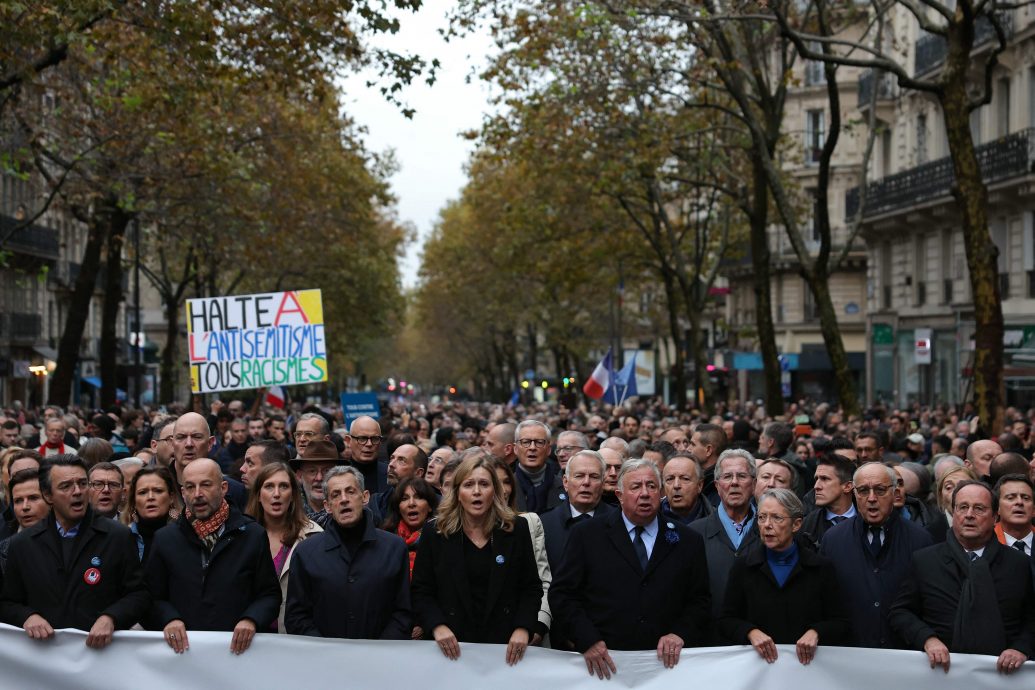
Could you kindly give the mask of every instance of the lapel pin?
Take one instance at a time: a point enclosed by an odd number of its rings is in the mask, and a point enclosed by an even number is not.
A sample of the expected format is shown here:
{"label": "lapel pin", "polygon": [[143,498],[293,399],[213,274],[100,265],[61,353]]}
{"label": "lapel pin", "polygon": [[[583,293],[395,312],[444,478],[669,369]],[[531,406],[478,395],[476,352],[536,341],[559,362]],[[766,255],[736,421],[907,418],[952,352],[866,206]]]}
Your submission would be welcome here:
{"label": "lapel pin", "polygon": [[505,560],[504,556],[502,555],[497,555],[495,559],[496,563],[500,565],[504,564]]}

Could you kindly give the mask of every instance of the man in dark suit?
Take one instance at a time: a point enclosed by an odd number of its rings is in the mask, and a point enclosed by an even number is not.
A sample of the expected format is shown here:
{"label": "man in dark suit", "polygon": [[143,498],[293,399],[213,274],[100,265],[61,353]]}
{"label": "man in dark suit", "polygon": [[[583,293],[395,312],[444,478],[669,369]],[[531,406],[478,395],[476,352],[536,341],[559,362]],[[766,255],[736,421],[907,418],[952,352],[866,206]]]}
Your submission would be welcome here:
{"label": "man in dark suit", "polygon": [[515,435],[518,459],[515,471],[517,509],[521,512],[545,513],[550,507],[549,500],[550,494],[556,494],[561,482],[556,466],[549,462],[550,448],[550,427],[540,421],[526,420],[517,425]]}
{"label": "man in dark suit", "polygon": [[734,562],[748,552],[759,540],[754,508],[752,503],[756,472],[754,460],[745,449],[728,449],[720,454],[715,465],[715,482],[720,498],[719,506],[711,516],[696,521],[689,527],[704,539],[708,566],[713,618],[719,618],[724,600],[726,583]]}
{"label": "man in dark suit", "polygon": [[[842,594],[845,598],[857,647],[900,649],[902,642],[892,630],[889,621],[890,608],[909,569],[913,553],[933,544],[930,534],[919,525],[908,520],[894,507],[895,489],[895,475],[892,469],[878,462],[869,462],[857,469],[850,479],[858,502],[858,514],[847,521],[830,528],[822,538],[821,553],[833,561]],[[816,486],[820,488],[821,478],[829,468],[821,464],[817,469]],[[826,491],[817,490],[817,501],[824,500]]]}
{"label": "man in dark suit", "polygon": [[707,584],[707,567],[704,545],[699,535],[677,522],[659,519],[662,480],[658,468],[648,460],[636,459],[625,462],[620,473],[617,492],[621,510],[574,526],[567,548],[548,595],[554,616],[585,660],[590,673],[609,678],[617,670],[608,649],[633,650],[656,649],[659,660],[668,668],[677,665],[682,648],[705,643],[710,599]]}
{"label": "man in dark suit", "polygon": [[603,489],[603,477],[606,472],[606,463],[597,451],[582,450],[571,457],[566,464],[563,480],[564,491],[567,497],[561,504],[541,516],[551,572],[556,572],[559,567],[568,542],[569,535],[572,527],[579,522],[588,520],[597,515],[604,515],[614,512],[614,508],[601,501]]}
{"label": "man in dark suit", "polygon": [[801,533],[814,543],[819,544],[829,529],[856,516],[857,512],[853,500],[853,475],[856,468],[851,461],[837,454],[832,453],[823,456],[818,460],[814,476],[814,486],[815,508],[807,514],[802,524]]}
{"label": "man in dark suit", "polygon": [[939,665],[949,672],[950,652],[997,655],[997,671],[1008,674],[1016,671],[1031,656],[1035,647],[1035,594],[1028,562],[1019,551],[1000,544],[993,534],[999,497],[986,485],[979,482],[964,481],[957,485],[952,498],[952,529],[945,542],[922,550],[913,555],[910,575],[904,582],[890,614],[891,625],[911,648],[924,650],[932,668]]}

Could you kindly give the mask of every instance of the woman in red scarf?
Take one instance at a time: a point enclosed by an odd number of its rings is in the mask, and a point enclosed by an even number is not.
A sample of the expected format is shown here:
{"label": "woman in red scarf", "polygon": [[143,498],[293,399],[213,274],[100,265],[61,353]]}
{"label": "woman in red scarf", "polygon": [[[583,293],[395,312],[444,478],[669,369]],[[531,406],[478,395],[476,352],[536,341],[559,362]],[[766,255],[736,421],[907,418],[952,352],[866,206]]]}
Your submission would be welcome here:
{"label": "woman in red scarf", "polygon": [[[437,507],[439,500],[438,495],[432,486],[422,478],[410,477],[400,482],[391,495],[388,505],[387,516],[381,526],[384,530],[395,533],[405,541],[408,549],[410,573],[412,578],[413,566],[422,529]],[[424,633],[419,626],[415,626],[412,633],[412,639],[421,639]]]}

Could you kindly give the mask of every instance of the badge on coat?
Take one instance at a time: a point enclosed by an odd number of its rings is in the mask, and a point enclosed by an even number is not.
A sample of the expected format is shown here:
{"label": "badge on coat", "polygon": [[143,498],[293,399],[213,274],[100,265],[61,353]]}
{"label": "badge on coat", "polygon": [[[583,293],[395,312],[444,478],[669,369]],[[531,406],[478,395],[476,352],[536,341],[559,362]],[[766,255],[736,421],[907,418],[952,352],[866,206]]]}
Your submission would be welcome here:
{"label": "badge on coat", "polygon": [[94,556],[91,560],[91,565],[95,567],[97,567],[101,566],[101,560],[99,556]]}
{"label": "badge on coat", "polygon": [[98,584],[101,580],[101,573],[99,569],[95,567],[93,567],[85,571],[83,578],[85,583],[92,586]]}
{"label": "badge on coat", "polygon": [[505,561],[505,559],[503,555],[497,555],[495,560],[498,565],[503,565]]}

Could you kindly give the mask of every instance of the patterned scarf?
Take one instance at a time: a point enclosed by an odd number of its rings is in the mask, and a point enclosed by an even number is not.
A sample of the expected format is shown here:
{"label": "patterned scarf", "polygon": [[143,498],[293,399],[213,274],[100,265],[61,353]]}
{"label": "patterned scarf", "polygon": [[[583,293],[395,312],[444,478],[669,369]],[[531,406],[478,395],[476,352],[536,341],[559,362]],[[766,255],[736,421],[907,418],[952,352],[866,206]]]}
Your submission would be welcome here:
{"label": "patterned scarf", "polygon": [[415,558],[422,529],[414,530],[410,530],[402,520],[400,520],[397,527],[396,532],[406,543],[408,548],[410,572],[412,578],[413,567],[415,562]]}
{"label": "patterned scarf", "polygon": [[203,541],[207,549],[211,551],[218,539],[218,531],[226,521],[229,515],[229,505],[224,498],[219,509],[213,516],[206,520],[202,520],[195,517],[188,508],[185,513],[193,528],[198,537]]}

